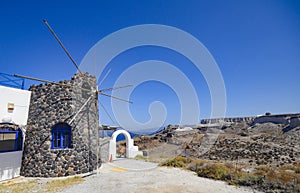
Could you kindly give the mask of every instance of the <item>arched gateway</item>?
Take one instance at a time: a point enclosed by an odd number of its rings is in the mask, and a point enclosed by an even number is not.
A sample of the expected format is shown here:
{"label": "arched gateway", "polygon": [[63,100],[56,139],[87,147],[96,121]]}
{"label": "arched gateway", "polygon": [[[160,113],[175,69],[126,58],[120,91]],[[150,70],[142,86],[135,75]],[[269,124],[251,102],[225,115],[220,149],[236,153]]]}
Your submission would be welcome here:
{"label": "arched gateway", "polygon": [[133,140],[130,135],[126,130],[118,130],[113,133],[112,138],[110,141],[109,148],[109,159],[111,156],[112,160],[115,160],[116,158],[116,140],[118,135],[120,134],[124,134],[126,141],[126,158],[133,158],[137,155],[142,155],[142,152],[140,151],[138,151],[138,146],[134,146]]}

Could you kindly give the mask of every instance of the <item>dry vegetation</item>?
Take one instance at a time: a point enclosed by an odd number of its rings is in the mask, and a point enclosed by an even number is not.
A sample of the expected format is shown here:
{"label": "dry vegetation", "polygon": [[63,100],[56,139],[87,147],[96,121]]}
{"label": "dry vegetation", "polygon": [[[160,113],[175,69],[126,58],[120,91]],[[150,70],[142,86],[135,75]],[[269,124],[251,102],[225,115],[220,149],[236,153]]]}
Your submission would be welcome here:
{"label": "dry vegetation", "polygon": [[295,193],[300,191],[300,163],[292,165],[286,165],[281,167],[271,166],[263,165],[265,166],[257,166],[251,169],[252,166],[243,164],[243,165],[228,162],[224,163],[208,160],[192,160],[180,156],[161,163],[160,166],[177,167],[187,169],[196,172],[199,177],[204,177],[213,179],[218,180],[222,180],[227,182],[232,185],[249,186],[255,189],[266,192],[295,192]]}
{"label": "dry vegetation", "polygon": [[19,193],[32,192],[35,188],[36,190],[37,184],[37,180],[33,180],[20,182],[15,182],[12,180],[1,184],[0,187],[0,193]]}
{"label": "dry vegetation", "polygon": [[147,162],[150,160],[142,155],[136,155],[134,159],[137,160],[143,160]]}
{"label": "dry vegetation", "polygon": [[[204,125],[195,126],[193,130],[177,132],[177,126],[169,126],[155,135],[147,138],[139,137],[137,141],[136,145],[141,146],[150,152],[151,159],[161,156],[168,156],[168,160],[162,160],[161,166],[177,167],[191,170],[196,172],[198,176],[225,181],[233,185],[249,186],[254,189],[266,192],[300,192],[300,145],[299,141],[300,137],[300,118],[298,117],[291,121],[283,124],[267,122],[263,123],[254,123],[253,120],[227,123],[223,125],[207,127]],[[183,147],[183,143],[188,143],[191,148],[188,152],[189,159],[179,156],[186,156]],[[214,136],[213,140],[208,139],[210,136]],[[204,144],[211,144],[207,148]]]}
{"label": "dry vegetation", "polygon": [[84,181],[83,178],[76,176],[74,177],[67,178],[63,180],[60,180],[60,179],[49,181],[45,186],[43,192],[57,192],[69,187],[73,185],[78,184]]}
{"label": "dry vegetation", "polygon": [[70,177],[62,179],[48,180],[46,181],[48,182],[42,182],[43,180],[37,179],[33,179],[33,180],[29,179],[25,179],[20,181],[16,180],[11,180],[0,184],[0,193],[29,193],[33,192],[42,193],[53,193],[61,191],[73,185],[78,184],[84,181],[84,179],[78,176],[74,176],[76,177]]}

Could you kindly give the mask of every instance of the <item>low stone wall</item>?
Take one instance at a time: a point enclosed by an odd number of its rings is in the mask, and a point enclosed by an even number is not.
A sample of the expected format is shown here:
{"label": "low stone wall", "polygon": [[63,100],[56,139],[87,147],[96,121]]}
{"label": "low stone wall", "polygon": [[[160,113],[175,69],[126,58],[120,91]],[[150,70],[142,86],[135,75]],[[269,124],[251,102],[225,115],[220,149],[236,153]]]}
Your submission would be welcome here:
{"label": "low stone wall", "polygon": [[99,158],[101,161],[102,162],[108,162],[110,158],[109,155],[109,143],[111,139],[111,137],[106,137],[108,138],[99,138],[99,153],[98,151]]}

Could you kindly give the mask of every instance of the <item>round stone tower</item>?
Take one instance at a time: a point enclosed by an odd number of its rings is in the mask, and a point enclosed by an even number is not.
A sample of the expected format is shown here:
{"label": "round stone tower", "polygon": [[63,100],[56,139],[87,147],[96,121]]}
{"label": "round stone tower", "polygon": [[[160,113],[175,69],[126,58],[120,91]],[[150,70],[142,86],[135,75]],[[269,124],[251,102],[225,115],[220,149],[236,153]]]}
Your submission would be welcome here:
{"label": "round stone tower", "polygon": [[30,105],[28,122],[26,132],[21,171],[21,175],[35,177],[56,177],[72,175],[90,172],[96,169],[100,165],[97,159],[98,149],[98,122],[99,118],[98,111],[98,97],[96,92],[97,88],[96,78],[86,73],[82,74],[75,74],[71,80],[61,81],[59,85],[50,83],[30,86],[30,91],[32,92]]}

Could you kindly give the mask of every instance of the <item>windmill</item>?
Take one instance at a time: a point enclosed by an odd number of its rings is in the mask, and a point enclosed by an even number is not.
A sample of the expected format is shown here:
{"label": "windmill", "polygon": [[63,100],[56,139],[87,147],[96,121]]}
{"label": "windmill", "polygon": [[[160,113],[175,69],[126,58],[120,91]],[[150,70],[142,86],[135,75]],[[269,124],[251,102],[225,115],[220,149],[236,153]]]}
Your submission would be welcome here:
{"label": "windmill", "polygon": [[[84,73],[80,70],[80,69],[78,65],[73,58],[69,52],[65,47],[52,28],[44,18],[43,21],[44,23],[55,38],[64,51],[71,61],[80,74]],[[94,91],[96,95],[101,95],[125,102],[131,103],[133,102],[125,99],[123,99],[106,93],[104,92],[115,90],[130,87],[134,85],[123,85],[125,86],[120,86],[116,87],[101,89],[98,88]],[[23,78],[41,82],[55,84],[55,85],[64,86],[70,87],[71,85],[59,83],[42,79],[26,76],[15,74],[13,75],[16,77]],[[103,109],[104,111],[112,122],[115,123],[115,122],[112,118],[103,104],[99,101],[98,102]],[[102,83],[107,77],[110,72],[110,69],[104,76],[102,80],[100,81],[99,85],[103,84]],[[90,96],[87,100],[82,107],[83,108],[91,98],[93,96]],[[75,87],[78,88],[78,89],[90,91],[91,90],[87,89],[80,87]]]}
{"label": "windmill", "polygon": [[[76,168],[80,168],[80,173],[85,173],[92,170],[96,164],[98,169],[99,135],[99,118],[94,118],[98,116],[98,103],[102,107],[110,119],[114,122],[102,103],[98,100],[98,96],[101,95],[125,102],[132,103],[131,101],[107,94],[110,91],[129,87],[133,85],[120,86],[111,88],[99,89],[97,85],[97,81],[95,77],[93,77],[93,83],[89,82],[85,85],[84,79],[92,76],[82,72],[79,67],[45,19],[43,21],[70,59],[78,71],[78,73],[74,75],[78,78],[79,82],[75,83],[71,81],[61,82],[55,82],[37,78],[15,74],[16,75],[13,76],[46,83],[50,83],[50,87],[55,87],[64,88],[59,92],[64,92],[67,90],[72,90],[80,97],[74,99],[76,106],[73,108],[70,104],[67,108],[72,110],[72,112],[67,111],[67,114],[57,115],[52,119],[50,110],[46,109],[45,112],[35,111],[45,106],[52,108],[52,112],[57,110],[51,107],[52,103],[48,103],[37,106],[31,108],[33,121],[30,124],[31,130],[26,134],[30,134],[26,143],[29,148],[24,148],[25,155],[23,161],[24,166],[23,171],[24,173],[33,171],[39,173],[32,173],[31,175],[35,176],[48,177],[47,175],[51,173],[51,175],[68,175],[67,169],[61,169],[61,171],[51,169],[52,166],[47,168],[39,169],[35,169],[39,167],[45,167],[45,161],[55,164],[61,164],[61,168],[68,168],[65,159],[76,159],[78,156],[80,159],[76,161],[75,165],[82,161],[79,155],[85,153],[84,159],[89,160],[83,164],[77,165]],[[76,144],[72,147],[60,145],[64,148],[70,148],[65,151],[52,149],[54,139],[55,139],[53,131],[54,126],[65,122],[69,127],[72,123],[75,129],[70,128],[70,133],[67,139],[70,145],[72,141],[71,135],[73,135],[73,139],[76,139]],[[38,149],[41,156],[41,158],[35,158],[35,149]],[[44,121],[39,122],[40,126],[36,123],[44,112]],[[48,97],[43,96],[44,99],[33,101],[39,104]],[[100,82],[100,85],[108,75],[109,71]],[[65,140],[62,135],[59,143]],[[51,160],[43,160],[43,157],[47,157]],[[82,119],[83,113],[86,113],[86,117]],[[29,165],[34,162],[37,166]],[[84,164],[89,168],[87,172]],[[69,172],[74,172],[72,167]],[[43,94],[48,94],[47,91],[43,92]],[[97,116],[92,115],[93,111]],[[84,136],[84,141],[80,138]],[[72,100],[71,96],[68,100]],[[55,124],[51,123],[55,120]],[[42,95],[35,95],[40,97]],[[84,127],[81,125],[86,124]],[[47,87],[47,84],[43,86]],[[87,126],[87,132],[85,129]]]}

